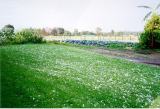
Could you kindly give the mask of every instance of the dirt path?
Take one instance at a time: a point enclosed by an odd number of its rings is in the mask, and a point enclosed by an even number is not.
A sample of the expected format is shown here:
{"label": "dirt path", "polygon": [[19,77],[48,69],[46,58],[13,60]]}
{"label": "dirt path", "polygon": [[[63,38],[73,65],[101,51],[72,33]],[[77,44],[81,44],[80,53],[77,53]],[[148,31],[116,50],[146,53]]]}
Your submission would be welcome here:
{"label": "dirt path", "polygon": [[122,58],[126,59],[130,61],[141,63],[150,64],[158,66],[160,66],[160,54],[159,52],[151,51],[148,53],[144,54],[135,52],[131,50],[110,50],[98,48],[94,49],[91,50],[91,51],[101,54],[117,58]]}

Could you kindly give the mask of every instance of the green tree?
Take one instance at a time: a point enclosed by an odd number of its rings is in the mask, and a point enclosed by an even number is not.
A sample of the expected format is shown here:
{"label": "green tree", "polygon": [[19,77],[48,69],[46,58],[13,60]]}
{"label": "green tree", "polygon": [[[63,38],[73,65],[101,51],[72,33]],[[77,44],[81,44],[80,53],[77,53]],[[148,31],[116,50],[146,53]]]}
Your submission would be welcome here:
{"label": "green tree", "polygon": [[158,14],[154,13],[153,13],[151,17],[152,18],[148,20],[146,24],[144,30],[146,31],[142,33],[140,38],[140,42],[143,46],[144,44],[146,48],[147,46],[151,48],[155,48],[159,47],[160,43],[160,16]]}
{"label": "green tree", "polygon": [[160,2],[155,8],[148,6],[139,6],[137,7],[149,9],[149,12],[145,15],[144,20],[145,22],[150,16],[151,18],[149,20],[148,19],[144,28],[145,32],[142,33],[140,38],[140,42],[143,46],[144,44],[146,48],[148,46],[151,48],[156,48],[156,43],[159,43],[160,45],[159,41],[160,33],[159,35],[160,31],[159,33],[160,29],[160,16],[158,14],[158,10],[160,7]]}
{"label": "green tree", "polygon": [[160,16],[158,14],[154,13],[153,13],[151,17],[152,18],[148,20],[146,24],[144,29],[146,30],[144,31],[149,31],[160,30]]}
{"label": "green tree", "polygon": [[3,43],[10,43],[12,40],[14,36],[14,26],[9,24],[7,25],[5,25],[0,31],[0,41],[1,45]]}
{"label": "green tree", "polygon": [[9,24],[7,25],[5,25],[2,29],[3,34],[4,32],[4,36],[9,37],[11,37],[14,33],[14,26]]}

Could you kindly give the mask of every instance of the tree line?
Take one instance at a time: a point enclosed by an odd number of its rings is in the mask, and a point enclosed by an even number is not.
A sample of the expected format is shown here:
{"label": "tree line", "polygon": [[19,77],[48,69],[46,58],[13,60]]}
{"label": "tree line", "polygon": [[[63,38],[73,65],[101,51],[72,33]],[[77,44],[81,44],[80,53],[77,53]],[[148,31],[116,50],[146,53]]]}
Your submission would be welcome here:
{"label": "tree line", "polygon": [[116,31],[112,30],[109,32],[103,32],[101,28],[97,27],[94,32],[92,31],[86,31],[88,30],[82,31],[77,30],[79,29],[74,29],[74,31],[72,32],[61,27],[56,27],[58,28],[49,28],[35,29],[43,36],[86,36],[84,35],[88,36],[92,35],[90,36],[118,36],[129,35],[140,36],[138,35],[142,32],[138,32],[122,31]]}

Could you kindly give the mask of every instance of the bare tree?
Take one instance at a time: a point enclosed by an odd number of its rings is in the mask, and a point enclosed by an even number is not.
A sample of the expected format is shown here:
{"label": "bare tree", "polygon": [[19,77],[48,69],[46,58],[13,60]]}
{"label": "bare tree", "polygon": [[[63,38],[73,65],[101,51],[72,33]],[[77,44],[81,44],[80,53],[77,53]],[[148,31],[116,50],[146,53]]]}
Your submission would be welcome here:
{"label": "bare tree", "polygon": [[58,35],[63,35],[65,30],[63,29],[65,28],[57,28],[57,31]]}
{"label": "bare tree", "polygon": [[138,6],[136,7],[142,8],[149,9],[149,12],[145,15],[144,20],[144,21],[152,15],[152,14],[157,12],[160,7],[160,2],[155,8],[148,6],[142,5],[144,6]]}
{"label": "bare tree", "polygon": [[57,36],[57,29],[55,28],[53,28],[51,32],[51,35]]}
{"label": "bare tree", "polygon": [[97,36],[100,36],[102,31],[102,30],[99,26],[98,28],[97,26],[96,31]]}
{"label": "bare tree", "polygon": [[74,34],[73,32],[74,36],[75,36],[79,35],[78,30],[79,29],[74,29]]}

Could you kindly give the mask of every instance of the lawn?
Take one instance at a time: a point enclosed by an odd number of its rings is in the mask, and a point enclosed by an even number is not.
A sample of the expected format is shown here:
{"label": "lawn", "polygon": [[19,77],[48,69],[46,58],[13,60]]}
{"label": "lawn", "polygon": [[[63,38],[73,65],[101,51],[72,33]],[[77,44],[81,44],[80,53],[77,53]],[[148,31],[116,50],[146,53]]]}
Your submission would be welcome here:
{"label": "lawn", "polygon": [[0,60],[1,66],[1,107],[92,107],[90,108],[96,107],[100,108],[105,107],[143,107],[158,106],[158,104],[160,93],[160,67],[155,67],[148,65],[133,63],[125,60],[119,59],[115,59],[91,52],[85,49],[78,47],[69,46],[54,44],[27,44],[25,45],[15,45],[1,46],[0,50],[1,54]]}

